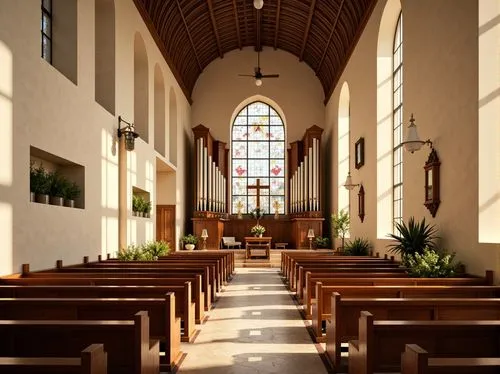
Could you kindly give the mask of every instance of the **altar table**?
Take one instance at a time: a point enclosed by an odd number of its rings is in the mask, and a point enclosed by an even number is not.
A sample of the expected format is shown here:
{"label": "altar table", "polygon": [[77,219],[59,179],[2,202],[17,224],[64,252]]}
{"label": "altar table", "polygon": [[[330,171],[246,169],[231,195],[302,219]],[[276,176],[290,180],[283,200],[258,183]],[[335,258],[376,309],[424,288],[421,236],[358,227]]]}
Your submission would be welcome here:
{"label": "altar table", "polygon": [[270,252],[272,237],[245,237],[246,258],[249,259],[252,255],[252,250],[265,250],[265,255],[266,259],[270,259]]}

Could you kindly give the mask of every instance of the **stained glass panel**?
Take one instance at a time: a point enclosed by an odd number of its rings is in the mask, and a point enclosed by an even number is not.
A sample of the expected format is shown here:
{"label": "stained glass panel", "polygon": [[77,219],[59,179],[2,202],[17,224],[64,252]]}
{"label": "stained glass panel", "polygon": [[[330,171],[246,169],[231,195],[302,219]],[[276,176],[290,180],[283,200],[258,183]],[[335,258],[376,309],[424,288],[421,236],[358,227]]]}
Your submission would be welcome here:
{"label": "stained glass panel", "polygon": [[233,141],[243,140],[247,140],[248,136],[248,131],[246,126],[233,126]]}
{"label": "stained glass panel", "polygon": [[232,151],[233,151],[232,155],[233,159],[238,159],[242,158],[245,159],[247,158],[247,142],[233,142],[233,147]]}
{"label": "stained glass panel", "polygon": [[232,161],[233,167],[232,166],[233,173],[232,171],[233,176],[246,176],[247,174],[247,160],[242,160],[238,159]]}
{"label": "stained glass panel", "polygon": [[268,140],[269,136],[269,127],[264,125],[259,124],[255,124],[250,126],[248,132],[248,140],[254,141],[255,140]]}
{"label": "stained glass panel", "polygon": [[270,181],[270,191],[271,195],[284,195],[285,191],[285,183],[284,178],[271,178]]}
{"label": "stained glass panel", "polygon": [[266,214],[274,214],[273,205],[276,201],[279,206],[279,213],[284,215],[285,211],[285,146],[286,142],[283,122],[277,112],[263,102],[254,102],[239,112],[233,124],[232,133],[232,192],[231,205],[232,213],[236,214],[238,209],[238,202],[244,205],[242,212],[247,213],[256,207],[256,190],[246,188],[252,185],[256,185],[256,179],[260,178],[260,184],[271,188],[260,190],[260,206]]}
{"label": "stained glass panel", "polygon": [[267,160],[248,160],[248,176],[261,177],[268,176],[269,174],[269,161]]}
{"label": "stained glass panel", "polygon": [[282,142],[270,142],[270,157],[274,159],[278,159],[280,158],[284,159],[285,153],[284,147],[284,143]]}
{"label": "stained glass panel", "polygon": [[269,156],[269,142],[249,142],[248,145],[248,158],[268,158]]}
{"label": "stained glass panel", "polygon": [[233,195],[247,195],[247,179],[242,177],[234,177],[233,180],[232,189]]}
{"label": "stained glass panel", "polygon": [[270,133],[269,140],[275,141],[278,140],[284,140],[284,131],[283,127],[273,126],[271,126],[270,129]]}

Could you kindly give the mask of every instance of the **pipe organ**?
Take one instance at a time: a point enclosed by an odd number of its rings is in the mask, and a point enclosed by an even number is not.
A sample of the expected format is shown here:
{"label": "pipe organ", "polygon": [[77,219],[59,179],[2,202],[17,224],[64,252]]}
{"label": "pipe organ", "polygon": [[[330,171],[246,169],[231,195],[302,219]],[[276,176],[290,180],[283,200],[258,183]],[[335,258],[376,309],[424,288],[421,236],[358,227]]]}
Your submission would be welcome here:
{"label": "pipe organ", "polygon": [[227,153],[225,149],[225,143],[214,141],[208,129],[202,125],[199,125],[193,129],[195,136],[195,199],[194,203],[196,216],[217,216],[218,212],[222,217],[227,211]]}
{"label": "pipe organ", "polygon": [[319,212],[321,209],[321,177],[320,172],[321,168],[320,157],[321,135],[323,130],[317,126],[311,126],[306,132],[302,140],[291,143],[290,159],[289,197],[289,212],[293,215],[298,215],[302,216],[306,213],[307,216],[319,216],[313,212]]}
{"label": "pipe organ", "polygon": [[193,128],[195,149],[193,177],[194,185],[194,204],[193,233],[200,238],[203,229],[207,229],[208,237],[206,243],[208,249],[217,249],[223,235],[224,225],[223,220],[227,218],[228,214],[227,178],[228,172],[228,151],[225,143],[213,139],[208,128],[200,124]]}

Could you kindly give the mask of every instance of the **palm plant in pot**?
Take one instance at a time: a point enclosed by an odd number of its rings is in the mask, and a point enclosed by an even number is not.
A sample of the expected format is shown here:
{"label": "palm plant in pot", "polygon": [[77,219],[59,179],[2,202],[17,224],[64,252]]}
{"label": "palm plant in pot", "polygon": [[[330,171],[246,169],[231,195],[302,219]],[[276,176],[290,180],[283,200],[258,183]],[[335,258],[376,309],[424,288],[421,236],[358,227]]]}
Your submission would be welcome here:
{"label": "palm plant in pot", "polygon": [[181,240],[187,250],[193,250],[198,241],[198,237],[192,234],[189,234],[182,237]]}
{"label": "palm plant in pot", "polygon": [[357,238],[357,236],[354,240],[347,242],[347,243],[344,249],[343,254],[351,256],[367,256],[369,253],[371,246],[368,240],[363,238]]}
{"label": "palm plant in pot", "polygon": [[407,267],[409,257],[414,257],[415,254],[423,255],[425,247],[432,250],[437,248],[434,241],[437,237],[437,230],[434,225],[427,224],[424,217],[419,223],[415,221],[414,217],[410,217],[407,225],[405,222],[400,223],[396,223],[396,234],[388,234],[389,237],[396,241],[388,246],[390,252],[400,255],[403,264]]}

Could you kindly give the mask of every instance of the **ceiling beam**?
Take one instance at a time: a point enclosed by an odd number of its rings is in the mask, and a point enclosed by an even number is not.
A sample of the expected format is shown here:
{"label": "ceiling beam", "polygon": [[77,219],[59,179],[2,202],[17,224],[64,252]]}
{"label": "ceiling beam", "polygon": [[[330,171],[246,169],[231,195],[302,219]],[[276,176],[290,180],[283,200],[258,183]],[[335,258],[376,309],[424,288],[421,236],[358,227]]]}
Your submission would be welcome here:
{"label": "ceiling beam", "polygon": [[200,72],[200,74],[203,70],[202,66],[199,59],[193,40],[191,35],[181,7],[179,3],[179,0],[176,0],[177,7],[181,16],[182,20],[188,36],[193,52],[194,55],[196,59]]}
{"label": "ceiling beam", "polygon": [[237,36],[238,44],[240,50],[242,49],[242,45],[240,33],[240,29],[238,15],[236,0],[232,0],[234,13],[235,23]]}
{"label": "ceiling beam", "polygon": [[261,10],[257,10],[256,8],[256,41],[255,50],[258,51],[262,51],[261,38]]}
{"label": "ceiling beam", "polygon": [[316,2],[316,0],[312,0],[310,7],[308,18],[305,30],[303,39],[300,53],[299,57],[299,61],[303,61],[303,56],[308,38],[309,33],[311,24]]}
{"label": "ceiling beam", "polygon": [[279,29],[280,16],[281,6],[281,0],[278,0],[277,3],[276,21],[275,22],[276,26],[275,28],[274,47],[275,51],[277,48],[278,37]]}
{"label": "ceiling beam", "polygon": [[243,7],[244,19],[245,31],[247,42],[249,38],[248,22],[247,17],[247,11],[246,2],[247,1],[243,0]]}
{"label": "ceiling beam", "polygon": [[214,13],[212,0],[207,0],[210,16],[215,37],[216,39],[218,50],[220,58],[223,58],[223,56],[220,39]]}
{"label": "ceiling beam", "polygon": [[320,70],[325,59],[328,50],[335,30],[341,13],[345,2],[345,0],[342,0],[341,2],[333,24],[330,32],[329,37],[322,56],[318,65],[316,69],[315,70],[317,74]]}

